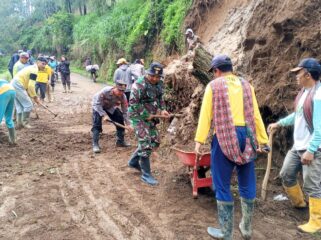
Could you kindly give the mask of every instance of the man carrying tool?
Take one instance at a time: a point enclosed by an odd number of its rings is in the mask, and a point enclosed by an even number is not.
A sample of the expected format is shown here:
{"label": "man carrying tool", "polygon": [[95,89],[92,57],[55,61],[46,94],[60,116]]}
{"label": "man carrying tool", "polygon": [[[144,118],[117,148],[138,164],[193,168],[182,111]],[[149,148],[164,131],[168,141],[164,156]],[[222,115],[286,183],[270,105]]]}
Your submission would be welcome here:
{"label": "man carrying tool", "polygon": [[138,146],[128,163],[129,167],[134,168],[142,172],[141,178],[143,182],[152,185],[158,184],[158,181],[151,175],[150,158],[152,151],[159,146],[160,142],[158,131],[156,126],[159,122],[159,119],[153,117],[159,113],[161,117],[167,118],[171,115],[165,110],[165,105],[163,99],[163,83],[160,79],[163,73],[163,66],[159,63],[155,62],[150,65],[146,75],[141,77],[133,84],[130,99],[130,105],[128,111],[132,126],[134,127],[136,136],[138,139]]}
{"label": "man carrying tool", "polygon": [[14,125],[14,123],[12,119],[14,107],[15,93],[15,91],[13,87],[5,80],[0,80],[0,124],[2,121],[3,117],[5,118],[5,122],[9,132],[9,140],[10,144],[15,144],[16,140],[16,135]]}
{"label": "man carrying tool", "polygon": [[[92,117],[93,121],[93,125],[91,130],[93,135],[93,153],[100,153],[101,150],[99,144],[99,136],[102,131],[102,121],[110,121],[109,117],[116,127],[116,147],[129,147],[130,145],[126,143],[124,138],[125,134],[125,128],[131,131],[133,130],[129,125],[129,120],[127,116],[128,104],[124,92],[126,88],[126,83],[122,80],[118,80],[115,87],[108,86],[104,88],[94,96],[93,101],[93,113]],[[124,125],[126,122],[126,128]],[[121,111],[119,108],[120,105]]]}
{"label": "man carrying tool", "polygon": [[19,72],[15,75],[11,82],[12,85],[16,91],[15,105],[17,113],[17,128],[25,127],[26,128],[32,128],[29,123],[30,115],[33,108],[33,104],[30,98],[32,98],[37,104],[41,104],[36,94],[35,89],[35,84],[37,77],[38,71],[44,69],[46,64],[46,59],[39,57],[34,65],[26,67]]}
{"label": "man carrying tool", "polygon": [[303,188],[309,197],[309,206],[310,218],[308,223],[298,226],[300,231],[308,233],[314,233],[321,230],[321,139],[321,85],[320,83],[321,67],[317,60],[313,58],[306,58],[301,61],[297,67],[290,71],[295,73],[297,82],[302,88],[295,100],[295,108],[293,113],[275,123],[269,125],[268,130],[272,131],[280,127],[294,125],[294,131],[293,136],[294,140],[294,144],[291,150],[289,150],[285,158],[280,174],[284,188],[294,207],[301,208],[307,207],[302,190],[299,185],[297,179],[298,172],[302,170],[303,176]]}
{"label": "man carrying tool", "polygon": [[215,79],[210,82],[206,88],[201,109],[195,140],[195,152],[200,155],[201,144],[205,144],[211,125],[213,124],[215,133],[211,145],[211,172],[213,180],[213,184],[216,190],[216,196],[220,228],[209,227],[207,231],[213,238],[228,240],[233,239],[234,203],[230,188],[231,177],[234,169],[236,168],[238,176],[239,193],[241,197],[242,219],[239,228],[244,239],[250,239],[252,232],[251,222],[254,209],[254,202],[256,195],[256,182],[254,161],[256,158],[257,151],[262,151],[263,147],[267,148],[268,139],[258,106],[253,88],[247,81],[233,74],[233,68],[231,60],[227,55],[217,55],[212,59],[210,71],[214,74]]}
{"label": "man carrying tool", "polygon": [[[35,90],[36,88],[36,91],[37,95],[39,91],[37,90],[40,90],[40,99],[43,104],[47,93],[48,100],[50,103],[51,99],[51,96],[49,86],[49,81],[53,72],[51,68],[46,64],[43,70],[39,70],[36,81]],[[48,63],[47,58],[42,59]]]}

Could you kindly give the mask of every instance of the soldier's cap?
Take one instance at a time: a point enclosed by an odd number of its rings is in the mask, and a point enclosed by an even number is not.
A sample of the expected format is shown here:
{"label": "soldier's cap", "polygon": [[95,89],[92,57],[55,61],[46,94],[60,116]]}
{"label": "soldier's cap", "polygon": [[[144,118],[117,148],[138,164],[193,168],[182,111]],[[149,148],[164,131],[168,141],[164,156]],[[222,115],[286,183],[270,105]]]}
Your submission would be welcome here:
{"label": "soldier's cap", "polygon": [[156,62],[152,62],[154,63],[151,63],[149,69],[146,71],[148,75],[155,76],[153,75],[163,76],[163,67],[160,63]]}
{"label": "soldier's cap", "polygon": [[210,69],[209,68],[208,72],[212,72],[212,70],[221,66],[232,66],[232,62],[230,58],[230,57],[226,56],[228,55],[221,54],[219,55],[214,56],[211,62]]}
{"label": "soldier's cap", "polygon": [[297,67],[294,68],[289,71],[293,72],[297,72],[303,68],[308,70],[309,71],[313,71],[321,73],[321,68],[320,64],[317,59],[313,58],[306,58],[302,60],[301,60]]}
{"label": "soldier's cap", "polygon": [[43,62],[47,63],[48,62],[46,58],[42,56],[41,56],[37,58],[37,61]]}
{"label": "soldier's cap", "polygon": [[127,60],[125,58],[122,58],[118,59],[116,64],[119,65],[124,64],[128,64]]}
{"label": "soldier's cap", "polygon": [[120,79],[115,81],[116,83],[116,85],[127,85],[127,84],[124,80]]}
{"label": "soldier's cap", "polygon": [[20,58],[29,58],[29,54],[27,52],[23,52],[19,54]]}

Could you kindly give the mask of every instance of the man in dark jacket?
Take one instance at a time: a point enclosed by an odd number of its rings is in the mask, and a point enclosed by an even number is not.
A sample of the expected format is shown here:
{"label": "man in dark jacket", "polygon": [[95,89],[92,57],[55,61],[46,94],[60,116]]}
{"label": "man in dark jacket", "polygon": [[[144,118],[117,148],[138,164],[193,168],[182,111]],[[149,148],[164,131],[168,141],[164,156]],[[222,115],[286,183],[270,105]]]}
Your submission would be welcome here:
{"label": "man in dark jacket", "polygon": [[19,60],[20,56],[19,57],[20,53],[24,52],[22,50],[18,50],[18,52],[14,53],[11,58],[8,65],[8,70],[10,73],[13,79],[13,68],[16,62]]}
{"label": "man in dark jacket", "polygon": [[[67,61],[66,57],[62,56],[61,59],[61,61],[58,66],[58,72],[60,72],[61,76],[61,78],[64,90],[64,93],[68,92],[70,93],[72,92],[70,88],[71,83],[70,78],[70,69],[69,67],[70,63],[71,62]],[[68,91],[66,87],[66,85],[68,87]]]}

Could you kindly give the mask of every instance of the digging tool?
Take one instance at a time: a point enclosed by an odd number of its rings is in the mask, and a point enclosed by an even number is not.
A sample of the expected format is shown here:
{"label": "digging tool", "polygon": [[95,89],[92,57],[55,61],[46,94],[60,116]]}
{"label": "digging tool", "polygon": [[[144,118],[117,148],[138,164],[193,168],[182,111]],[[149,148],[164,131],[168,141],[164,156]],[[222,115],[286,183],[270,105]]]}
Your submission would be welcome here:
{"label": "digging tool", "polygon": [[115,125],[116,126],[121,127],[121,128],[129,130],[129,128],[128,127],[116,122],[109,119],[106,119],[108,120],[104,120],[111,123]]}
{"label": "digging tool", "polygon": [[[154,114],[156,115],[151,115],[153,119],[154,118],[168,118],[168,117],[158,114]],[[182,114],[169,114],[169,117],[181,117],[184,115]]]}
{"label": "digging tool", "polygon": [[51,110],[45,105],[40,102],[39,103],[40,105],[52,114],[53,114],[55,118],[56,117],[59,115],[55,113]]}
{"label": "digging tool", "polygon": [[261,196],[264,201],[266,200],[267,190],[267,186],[271,169],[272,161],[272,154],[273,136],[275,131],[271,131],[270,135],[269,136],[269,142],[270,150],[268,154],[268,160],[265,174],[264,179],[262,185]]}

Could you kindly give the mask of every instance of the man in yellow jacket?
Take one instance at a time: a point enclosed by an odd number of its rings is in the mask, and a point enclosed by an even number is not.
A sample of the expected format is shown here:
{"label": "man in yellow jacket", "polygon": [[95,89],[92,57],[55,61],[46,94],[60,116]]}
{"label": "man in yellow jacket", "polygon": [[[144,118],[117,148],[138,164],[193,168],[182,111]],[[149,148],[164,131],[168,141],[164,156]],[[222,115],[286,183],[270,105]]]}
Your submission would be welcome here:
{"label": "man in yellow jacket", "polygon": [[[51,100],[50,97],[50,92],[46,90],[49,90],[49,79],[50,79],[53,72],[51,68],[46,64],[45,66],[44,69],[41,70],[39,69],[36,81],[35,90],[36,88],[36,91],[37,95],[40,89],[40,99],[43,103],[46,96],[46,92],[47,92],[49,100]],[[47,64],[47,62],[46,58],[44,58],[46,61]]]}
{"label": "man in yellow jacket", "polygon": [[232,239],[233,235],[234,203],[230,188],[231,177],[234,169],[237,169],[239,190],[241,198],[242,218],[239,228],[242,234],[245,239],[250,239],[252,232],[251,222],[254,208],[254,200],[256,196],[256,181],[254,161],[256,158],[256,152],[262,148],[267,149],[268,138],[265,129],[259,110],[253,87],[245,80],[233,74],[233,68],[231,60],[227,55],[217,55],[212,60],[210,72],[213,72],[215,79],[210,82],[206,88],[201,109],[195,140],[195,150],[196,154],[200,154],[200,147],[206,141],[211,125],[213,125],[215,133],[212,139],[211,150],[211,170],[216,196],[220,228],[208,227],[208,233],[214,238],[227,240]]}
{"label": "man in yellow jacket", "polygon": [[33,108],[33,104],[30,98],[32,98],[38,104],[40,103],[35,90],[35,85],[38,73],[39,70],[43,70],[46,64],[45,58],[39,57],[34,65],[29,66],[23,69],[15,75],[11,82],[12,85],[16,91],[15,105],[17,113],[17,128],[25,127],[26,128],[31,128],[29,122],[30,118],[30,114]]}

